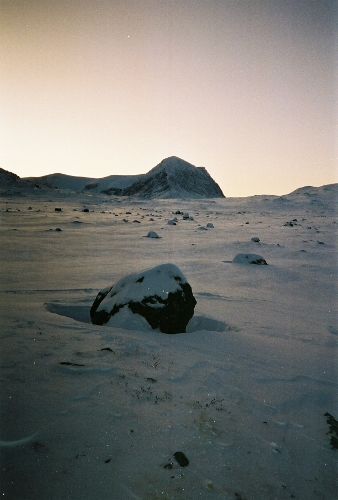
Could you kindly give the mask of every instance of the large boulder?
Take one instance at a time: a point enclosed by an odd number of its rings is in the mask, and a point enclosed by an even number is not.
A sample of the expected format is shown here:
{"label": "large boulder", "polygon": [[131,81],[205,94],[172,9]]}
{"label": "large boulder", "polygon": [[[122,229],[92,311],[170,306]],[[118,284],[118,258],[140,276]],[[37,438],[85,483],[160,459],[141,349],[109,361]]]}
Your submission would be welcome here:
{"label": "large boulder", "polygon": [[138,314],[144,317],[153,329],[159,328],[161,332],[170,334],[185,333],[187,324],[193,315],[196,302],[190,285],[181,271],[174,264],[163,264],[139,273],[129,275],[121,279],[114,285],[99,292],[91,308],[90,313],[92,323],[100,325],[107,324],[112,317],[117,314],[125,307],[130,309],[134,314]]}

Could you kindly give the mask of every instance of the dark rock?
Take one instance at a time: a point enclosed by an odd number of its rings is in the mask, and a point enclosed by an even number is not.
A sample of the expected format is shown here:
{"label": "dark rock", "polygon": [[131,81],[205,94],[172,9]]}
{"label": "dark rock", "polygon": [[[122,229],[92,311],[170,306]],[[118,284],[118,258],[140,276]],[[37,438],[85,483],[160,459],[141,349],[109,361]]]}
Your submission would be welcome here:
{"label": "dark rock", "polygon": [[55,207],[55,212],[61,212],[62,210],[62,208],[57,207],[56,209]]}
{"label": "dark rock", "polygon": [[334,416],[327,412],[323,415],[327,418],[327,423],[329,426],[329,434],[331,434],[331,438],[330,443],[333,449],[338,449],[338,422],[334,417]]}
{"label": "dark rock", "polygon": [[196,302],[190,285],[179,269],[174,264],[163,264],[154,268],[124,277],[113,286],[100,291],[93,303],[90,312],[92,323],[100,325],[105,324],[124,307],[128,307],[134,314],[138,314],[145,318],[153,329],[159,328],[161,332],[170,334],[185,333],[187,324],[193,315]]}
{"label": "dark rock", "polygon": [[189,461],[185,454],[182,452],[179,451],[174,453],[174,457],[181,467],[184,467],[189,465]]}
{"label": "dark rock", "polygon": [[92,183],[86,184],[84,188],[85,190],[89,190],[96,189],[98,187],[98,183],[96,182],[97,183]]}

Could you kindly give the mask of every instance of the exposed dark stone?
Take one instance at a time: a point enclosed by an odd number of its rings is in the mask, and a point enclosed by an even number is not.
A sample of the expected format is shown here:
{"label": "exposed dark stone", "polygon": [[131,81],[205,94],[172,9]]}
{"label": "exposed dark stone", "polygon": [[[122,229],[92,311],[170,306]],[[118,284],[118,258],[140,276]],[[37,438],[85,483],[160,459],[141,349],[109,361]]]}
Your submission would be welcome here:
{"label": "exposed dark stone", "polygon": [[327,423],[329,426],[329,433],[331,434],[331,438],[330,443],[333,449],[338,449],[338,422],[334,417],[334,416],[327,412],[323,415],[327,418]]}
{"label": "exposed dark stone", "polygon": [[[177,267],[170,264],[165,264],[136,275],[127,276],[112,287],[99,292],[90,310],[91,319],[93,324],[103,325],[107,323],[111,317],[118,313],[121,308],[128,307],[134,314],[138,314],[145,318],[153,329],[159,328],[161,332],[169,334],[184,333],[187,325],[193,315],[196,303],[191,287]],[[160,295],[159,289],[162,293],[162,288],[168,286],[170,282],[169,290],[173,290]],[[107,308],[102,301],[107,298]],[[129,296],[128,301],[123,297]],[[140,299],[140,286],[142,291]],[[120,292],[123,287],[123,293]]]}
{"label": "exposed dark stone", "polygon": [[182,468],[183,467],[188,466],[189,462],[188,457],[187,459],[186,455],[182,452],[179,451],[174,453],[174,456],[176,460]]}
{"label": "exposed dark stone", "polygon": [[92,183],[85,185],[84,189],[87,190],[89,190],[94,189],[98,187],[98,183]]}

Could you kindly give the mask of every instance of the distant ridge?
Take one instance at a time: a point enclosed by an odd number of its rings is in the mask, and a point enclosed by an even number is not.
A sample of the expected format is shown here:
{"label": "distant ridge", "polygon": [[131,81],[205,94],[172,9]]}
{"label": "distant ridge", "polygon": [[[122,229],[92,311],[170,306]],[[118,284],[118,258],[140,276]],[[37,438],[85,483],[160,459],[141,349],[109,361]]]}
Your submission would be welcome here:
{"label": "distant ridge", "polygon": [[225,197],[218,184],[214,181],[205,168],[201,167],[197,167],[177,157],[173,156],[163,160],[146,174],[134,175],[114,175],[99,179],[93,178],[69,176],[64,174],[53,174],[40,177],[28,178],[30,181],[50,187],[61,189],[68,189],[81,192],[88,191],[110,195],[123,196],[132,196],[144,198],[210,198]]}

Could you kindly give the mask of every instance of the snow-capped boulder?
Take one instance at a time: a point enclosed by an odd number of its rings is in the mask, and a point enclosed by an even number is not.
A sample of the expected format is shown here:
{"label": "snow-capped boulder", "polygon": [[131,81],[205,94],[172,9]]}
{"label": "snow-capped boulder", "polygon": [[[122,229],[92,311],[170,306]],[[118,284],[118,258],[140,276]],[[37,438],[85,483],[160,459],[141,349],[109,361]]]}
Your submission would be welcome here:
{"label": "snow-capped boulder", "polygon": [[146,237],[151,238],[162,238],[154,231],[149,231]]}
{"label": "snow-capped boulder", "polygon": [[169,263],[160,265],[145,271],[129,275],[121,279],[114,285],[99,292],[91,308],[90,313],[92,323],[100,325],[107,324],[112,317],[120,313],[127,307],[133,313],[144,317],[153,329],[159,328],[161,332],[170,334],[185,333],[187,324],[193,315],[196,302],[190,285],[181,271],[174,265]]}
{"label": "snow-capped boulder", "polygon": [[240,253],[235,256],[235,257],[232,262],[234,263],[241,264],[250,264],[263,265],[267,265],[267,263],[265,259],[261,256],[256,254],[246,254]]}

